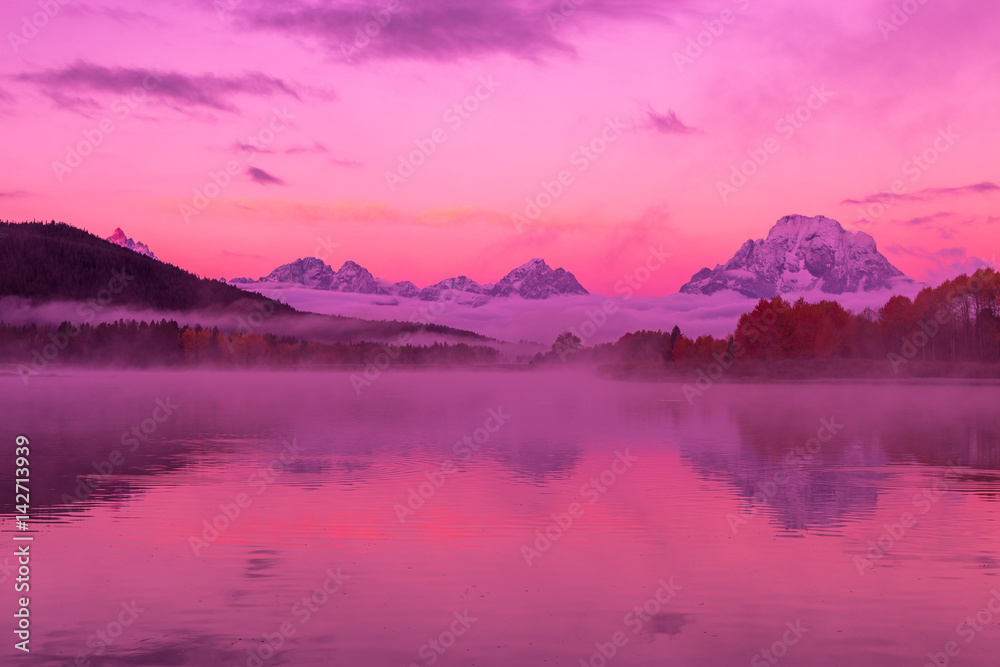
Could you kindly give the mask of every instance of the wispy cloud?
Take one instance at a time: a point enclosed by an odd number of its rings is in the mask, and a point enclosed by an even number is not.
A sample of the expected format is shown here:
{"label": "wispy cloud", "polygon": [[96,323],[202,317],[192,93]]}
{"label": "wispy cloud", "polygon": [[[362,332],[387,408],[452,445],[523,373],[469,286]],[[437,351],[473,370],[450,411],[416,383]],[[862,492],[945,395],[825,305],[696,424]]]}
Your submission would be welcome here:
{"label": "wispy cloud", "polygon": [[66,14],[90,18],[91,17],[112,20],[122,25],[142,23],[159,28],[166,26],[166,22],[159,18],[145,12],[130,10],[119,7],[107,7],[75,4],[67,7]]}
{"label": "wispy cloud", "polygon": [[889,192],[881,192],[870,195],[862,199],[844,199],[841,204],[858,204],[881,203],[887,201],[927,201],[942,197],[975,194],[985,194],[1000,191],[1000,186],[988,181],[958,187],[936,188],[927,188],[911,193],[896,194]]}
{"label": "wispy cloud", "polygon": [[960,187],[942,188],[928,188],[917,192],[927,197],[933,197],[972,194],[982,194],[1000,191],[1000,186],[992,182],[984,181],[979,183]]}
{"label": "wispy cloud", "polygon": [[232,98],[237,95],[264,97],[284,95],[299,99],[298,93],[283,80],[257,72],[250,72],[235,76],[191,75],[178,72],[166,72],[126,67],[105,67],[81,60],[69,66],[16,75],[16,80],[37,86],[60,106],[70,106],[87,98],[71,97],[69,93],[80,95],[111,94],[120,95],[130,93],[137,87],[146,91],[149,97],[176,107],[202,107],[220,111],[235,112],[239,110]]}
{"label": "wispy cloud", "polygon": [[253,145],[245,142],[238,142],[233,145],[233,149],[238,152],[246,152],[266,154],[274,154],[277,152],[271,149]]}
{"label": "wispy cloud", "polygon": [[933,214],[916,217],[906,220],[897,220],[896,222],[905,226],[920,226],[933,223],[942,219],[955,216],[955,213],[946,211],[941,211]]}
{"label": "wispy cloud", "polygon": [[[283,152],[288,155],[310,154],[325,155],[329,156],[330,150],[318,141],[314,141],[311,146],[300,145],[287,148]],[[329,157],[329,162],[335,166],[340,167],[353,169],[363,167],[359,161],[340,159],[333,157]]]}
{"label": "wispy cloud", "polygon": [[651,105],[647,110],[647,123],[649,128],[659,133],[672,134],[687,134],[697,132],[695,128],[685,125],[677,116],[673,110],[669,110],[665,113],[659,113]]}
{"label": "wispy cloud", "polygon": [[[407,58],[433,60],[450,60],[502,53],[530,60],[539,60],[546,56],[575,54],[573,47],[560,38],[556,28],[567,20],[575,21],[644,18],[650,20],[664,17],[664,8],[679,4],[679,0],[588,0],[582,3],[564,2],[571,10],[560,9],[560,3],[546,0],[403,0],[397,12],[389,13],[386,7],[367,3],[337,1],[318,3],[307,0],[288,0],[279,4],[258,0],[244,0],[233,16],[238,27],[274,31],[292,37],[316,40],[332,53],[350,55],[349,60]],[[365,25],[375,21],[373,12],[379,13],[381,25],[373,38],[364,33]]]}
{"label": "wispy cloud", "polygon": [[0,198],[15,198],[27,196],[30,194],[24,190],[15,190],[13,191],[0,191]]}
{"label": "wispy cloud", "polygon": [[336,166],[347,168],[360,168],[363,166],[360,162],[352,160],[346,160],[331,158],[330,162]]}
{"label": "wispy cloud", "polygon": [[355,169],[364,166],[360,162],[353,160],[341,159],[330,156],[330,150],[318,141],[314,141],[312,145],[297,145],[282,149],[273,149],[256,146],[243,142],[232,143],[232,149],[238,152],[247,153],[245,152],[265,154],[306,155],[310,154],[325,155],[331,164],[338,167]]}
{"label": "wispy cloud", "polygon": [[285,181],[273,175],[262,169],[255,167],[251,167],[246,171],[252,180],[260,184],[267,185],[284,185]]}
{"label": "wispy cloud", "polygon": [[886,246],[885,251],[889,254],[897,256],[904,256],[923,260],[927,265],[925,269],[926,279],[930,284],[936,284],[963,274],[970,275],[980,268],[995,267],[995,255],[989,260],[969,254],[964,247],[946,247],[931,251],[917,247],[908,247],[896,244]]}
{"label": "wispy cloud", "polygon": [[323,145],[315,140],[312,146],[294,146],[289,148],[284,151],[287,154],[312,153],[329,153],[328,149]]}

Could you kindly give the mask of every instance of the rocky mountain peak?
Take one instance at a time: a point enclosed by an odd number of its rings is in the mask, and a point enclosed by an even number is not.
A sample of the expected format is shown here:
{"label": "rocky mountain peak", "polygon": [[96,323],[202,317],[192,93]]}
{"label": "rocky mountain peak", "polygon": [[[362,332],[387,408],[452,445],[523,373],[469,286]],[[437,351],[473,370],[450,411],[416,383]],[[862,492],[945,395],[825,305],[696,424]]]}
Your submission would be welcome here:
{"label": "rocky mountain peak", "polygon": [[153,259],[157,259],[155,255],[146,244],[135,241],[127,236],[120,227],[116,227],[112,235],[106,238],[105,240],[116,245],[120,246],[149,257]]}
{"label": "rocky mountain peak", "polygon": [[911,282],[878,251],[874,239],[866,233],[846,231],[836,220],[822,216],[789,215],[777,220],[765,239],[747,240],[729,261],[712,269],[704,268],[695,274],[681,289],[681,293],[710,294],[723,290],[732,290],[753,298],[768,298],[781,294],[805,292],[816,290],[829,294],[890,289]]}
{"label": "rocky mountain peak", "polygon": [[585,295],[589,292],[582,287],[572,274],[560,268],[554,270],[541,258],[534,258],[513,270],[496,283],[490,293],[494,296],[508,296],[515,295],[531,299],[542,299],[563,295]]}

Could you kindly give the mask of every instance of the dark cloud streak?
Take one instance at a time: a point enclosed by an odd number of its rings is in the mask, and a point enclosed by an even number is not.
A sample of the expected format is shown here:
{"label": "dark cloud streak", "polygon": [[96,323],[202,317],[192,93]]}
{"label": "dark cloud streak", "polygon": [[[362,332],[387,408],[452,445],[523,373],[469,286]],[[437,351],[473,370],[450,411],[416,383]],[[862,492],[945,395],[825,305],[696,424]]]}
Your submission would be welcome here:
{"label": "dark cloud streak", "polygon": [[231,98],[236,95],[263,97],[282,95],[300,99],[295,90],[283,80],[257,72],[249,72],[238,76],[192,75],[175,72],[162,72],[125,67],[102,67],[82,60],[66,67],[16,75],[16,80],[37,86],[60,106],[73,106],[66,100],[73,100],[68,92],[78,94],[108,94],[123,95],[131,93],[138,87],[150,97],[180,107],[202,107],[220,111],[237,112],[238,108]]}
{"label": "dark cloud streak", "polygon": [[[587,0],[579,4],[568,0],[561,4],[572,9],[561,13],[559,1],[515,0],[401,0],[396,13],[387,12],[387,3],[309,2],[305,0],[290,0],[279,5],[259,0],[244,0],[233,14],[235,25],[244,29],[273,31],[293,38],[318,40],[329,51],[352,62],[370,59],[415,59],[447,61],[502,53],[536,62],[553,55],[575,55],[575,49],[559,35],[566,23],[591,20],[666,19],[662,9],[680,4],[680,0]],[[371,36],[364,33],[366,24],[371,24]],[[381,22],[376,22],[373,12],[380,12]]]}
{"label": "dark cloud streak", "polygon": [[264,185],[285,185],[285,181],[269,173],[262,169],[255,167],[249,167],[247,172],[251,179],[257,183]]}
{"label": "dark cloud streak", "polygon": [[843,199],[840,204],[857,204],[884,203],[888,201],[925,201],[946,196],[954,196],[970,194],[985,194],[1000,191],[1000,186],[988,181],[959,187],[941,188],[926,188],[917,192],[896,194],[889,192],[881,192],[870,195],[862,199]]}
{"label": "dark cloud streak", "polygon": [[647,111],[648,127],[653,130],[659,133],[670,134],[688,134],[698,132],[695,128],[690,127],[684,124],[677,116],[673,110],[668,110],[665,114],[661,114],[650,106]]}

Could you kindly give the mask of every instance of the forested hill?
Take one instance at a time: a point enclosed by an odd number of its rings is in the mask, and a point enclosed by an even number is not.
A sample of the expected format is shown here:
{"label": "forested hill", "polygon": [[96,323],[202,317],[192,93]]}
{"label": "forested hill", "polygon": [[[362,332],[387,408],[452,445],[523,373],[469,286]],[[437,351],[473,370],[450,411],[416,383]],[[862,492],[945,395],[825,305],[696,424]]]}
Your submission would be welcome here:
{"label": "forested hill", "polygon": [[240,300],[270,302],[278,313],[293,313],[291,307],[212,279],[200,278],[176,266],[152,259],[106,241],[90,233],[63,223],[22,223],[0,222],[0,296],[19,296],[36,302],[53,301],[85,301],[110,288],[117,290],[114,301],[120,305],[171,311],[184,311],[227,307]]}
{"label": "forested hill", "polygon": [[[29,300],[36,306],[48,302],[111,303],[119,310],[135,311],[127,319],[144,319],[150,310],[158,320],[164,315],[192,326],[217,326],[225,332],[236,332],[293,336],[297,339],[329,343],[397,340],[405,334],[421,335],[421,342],[491,341],[480,334],[423,321],[374,321],[337,315],[321,315],[298,311],[288,305],[216,280],[200,278],[178,267],[140,254],[63,223],[24,223],[0,222],[0,298],[11,296]],[[96,306],[76,313],[90,315],[85,322],[92,323],[93,315],[103,309]]]}

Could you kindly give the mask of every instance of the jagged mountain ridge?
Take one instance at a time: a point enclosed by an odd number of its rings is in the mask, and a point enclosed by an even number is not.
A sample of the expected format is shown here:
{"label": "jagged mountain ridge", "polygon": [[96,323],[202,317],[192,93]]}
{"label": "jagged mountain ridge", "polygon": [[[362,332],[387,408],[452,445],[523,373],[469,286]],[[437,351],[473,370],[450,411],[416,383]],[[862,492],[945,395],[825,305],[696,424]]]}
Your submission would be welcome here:
{"label": "jagged mountain ridge", "polygon": [[516,296],[529,299],[544,299],[556,296],[589,294],[571,273],[562,268],[552,269],[543,259],[535,258],[510,272],[496,283],[480,284],[464,275],[447,279],[421,289],[409,280],[392,283],[376,278],[365,268],[352,261],[346,261],[338,271],[319,259],[308,257],[281,266],[260,279],[234,278],[228,282],[239,285],[247,285],[273,283],[293,283],[320,290],[415,298],[430,301],[450,300],[461,294],[480,297],[484,300],[494,297],[507,297]]}
{"label": "jagged mountain ridge", "polygon": [[889,262],[877,249],[874,239],[867,233],[846,231],[836,220],[822,216],[789,215],[782,218],[772,227],[766,239],[747,240],[729,261],[712,269],[702,268],[680,289],[681,293],[710,295],[723,290],[732,290],[752,298],[770,298],[777,295],[806,292],[817,290],[830,294],[854,293],[896,288],[913,282]]}
{"label": "jagged mountain ridge", "polygon": [[573,275],[562,268],[552,269],[541,259],[535,258],[511,271],[490,290],[491,296],[519,296],[532,299],[543,299],[555,296],[577,294],[584,295],[588,293],[576,280]]}
{"label": "jagged mountain ridge", "polygon": [[107,241],[116,245],[129,249],[153,259],[158,259],[146,244],[136,241],[131,238],[127,237],[120,227],[114,230],[113,234],[105,239]]}

